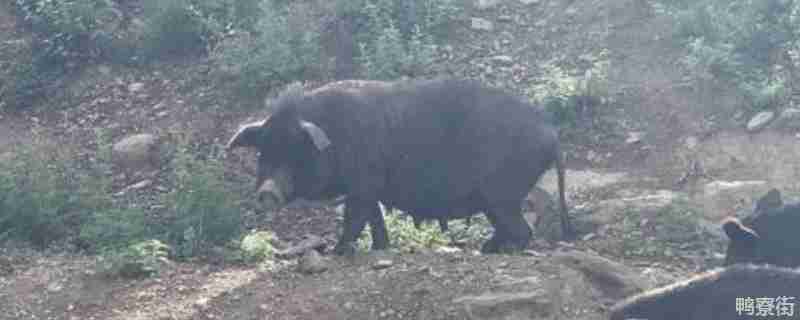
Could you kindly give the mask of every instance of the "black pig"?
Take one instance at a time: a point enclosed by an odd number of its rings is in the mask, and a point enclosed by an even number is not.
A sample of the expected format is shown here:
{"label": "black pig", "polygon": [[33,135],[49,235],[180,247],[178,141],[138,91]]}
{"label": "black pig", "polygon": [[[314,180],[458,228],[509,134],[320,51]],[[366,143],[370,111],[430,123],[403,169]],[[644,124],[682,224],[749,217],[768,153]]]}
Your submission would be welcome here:
{"label": "black pig", "polygon": [[746,263],[769,264],[788,267],[800,267],[800,242],[798,236],[798,226],[800,226],[800,204],[793,204],[783,205],[780,194],[777,190],[773,189],[760,199],[756,204],[754,213],[741,221],[732,217],[726,219],[722,224],[722,228],[730,239],[727,250],[724,265],[730,265],[736,263]]}
{"label": "black pig", "polygon": [[352,253],[354,241],[368,222],[373,234],[372,249],[385,249],[389,243],[378,202],[406,211],[419,218],[463,218],[483,211],[495,230],[493,237],[482,246],[483,253],[526,247],[531,237],[531,230],[521,214],[521,202],[543,173],[555,165],[558,175],[562,230],[565,236],[574,235],[568,219],[564,194],[564,173],[557,129],[551,124],[543,111],[513,95],[468,80],[416,80],[392,83],[352,80],[334,83],[308,93],[289,89],[274,101],[275,112],[266,120],[243,127],[229,142],[227,148],[250,147],[259,151],[256,185],[260,197],[281,205],[298,198],[320,199],[346,195],[343,232],[335,248],[336,254]]}
{"label": "black pig", "polygon": [[721,320],[748,319],[793,319],[800,316],[794,308],[796,298],[800,290],[800,270],[765,265],[738,264],[729,267],[719,268],[680,282],[630,297],[612,307],[610,313],[610,320],[640,319],[655,320],[708,320],[717,319]]}

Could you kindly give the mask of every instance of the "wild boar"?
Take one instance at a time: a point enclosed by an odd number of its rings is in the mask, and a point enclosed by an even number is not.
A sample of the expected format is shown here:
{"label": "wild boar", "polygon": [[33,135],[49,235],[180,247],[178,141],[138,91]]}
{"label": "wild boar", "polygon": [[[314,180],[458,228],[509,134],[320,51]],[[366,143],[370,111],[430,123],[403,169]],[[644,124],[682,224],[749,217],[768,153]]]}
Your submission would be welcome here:
{"label": "wild boar", "polygon": [[558,132],[544,111],[514,95],[467,80],[438,79],[382,82],[351,80],[333,83],[314,91],[287,90],[273,101],[274,111],[268,119],[242,127],[229,141],[227,148],[248,147],[259,151],[256,186],[260,198],[282,205],[297,198],[322,199],[346,195],[343,231],[335,248],[337,254],[352,253],[354,241],[368,222],[371,226],[374,249],[385,249],[389,244],[384,221],[377,202],[403,210],[419,218],[431,219],[464,218],[483,211],[496,231],[482,247],[482,251],[489,253],[526,247],[531,237],[531,230],[521,214],[522,201],[544,173],[553,166],[557,169],[562,230],[565,236],[573,236],[573,229],[568,219],[564,191],[565,181]]}
{"label": "wild boar", "polygon": [[800,289],[800,270],[766,265],[737,264],[729,267],[715,269],[681,282],[648,291],[628,298],[612,307],[610,313],[610,320],[640,319],[657,320],[762,319],[785,319],[797,317],[798,313],[794,309],[795,300]]}
{"label": "wild boar", "polygon": [[800,266],[800,238],[798,234],[798,226],[800,226],[800,204],[790,204],[784,205],[779,191],[774,189],[757,201],[754,212],[740,221],[733,217],[727,218],[722,222],[722,227],[729,239],[724,265],[730,265],[736,263],[772,264],[777,266],[796,267]]}

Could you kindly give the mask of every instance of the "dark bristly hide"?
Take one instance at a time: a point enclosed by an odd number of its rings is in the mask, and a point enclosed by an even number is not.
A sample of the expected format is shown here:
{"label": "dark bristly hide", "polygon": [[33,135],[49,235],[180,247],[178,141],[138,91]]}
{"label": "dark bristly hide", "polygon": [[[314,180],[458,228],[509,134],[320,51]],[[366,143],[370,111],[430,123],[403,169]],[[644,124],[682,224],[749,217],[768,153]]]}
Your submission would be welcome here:
{"label": "dark bristly hide", "polygon": [[493,237],[481,248],[485,253],[526,247],[531,237],[531,230],[521,214],[522,200],[545,172],[555,165],[558,175],[562,230],[565,236],[572,236],[573,232],[567,217],[564,195],[564,171],[557,130],[543,111],[513,95],[467,80],[417,80],[392,83],[388,82],[349,80],[332,83],[314,91],[288,90],[272,102],[276,111],[264,122],[246,127],[231,139],[227,148],[250,147],[259,151],[256,186],[260,198],[281,206],[297,198],[323,199],[346,195],[343,231],[335,250],[339,254],[352,253],[354,241],[369,222],[373,238],[372,249],[384,249],[389,245],[384,220],[377,202],[403,210],[417,218],[426,219],[465,218],[483,211],[495,229]]}
{"label": "dark bristly hide", "polygon": [[[614,306],[610,312],[610,320],[640,319],[655,320],[706,320],[717,319],[721,320],[748,319],[791,319],[797,316],[797,310],[793,310],[793,315],[778,313],[780,307],[793,308],[800,288],[800,270],[766,265],[737,264],[732,266],[713,270],[684,281],[636,295],[628,298]],[[787,296],[787,300],[772,300],[772,315],[761,315],[756,300],[764,298],[780,299]],[[787,308],[780,312],[790,312]]]}
{"label": "dark bristly hide", "polygon": [[730,217],[723,221],[722,227],[729,239],[729,243],[726,254],[725,265],[740,263],[770,264],[787,267],[800,267],[800,237],[797,230],[800,225],[800,204],[793,204],[783,205],[779,190],[773,189],[756,202],[754,213],[740,220]]}

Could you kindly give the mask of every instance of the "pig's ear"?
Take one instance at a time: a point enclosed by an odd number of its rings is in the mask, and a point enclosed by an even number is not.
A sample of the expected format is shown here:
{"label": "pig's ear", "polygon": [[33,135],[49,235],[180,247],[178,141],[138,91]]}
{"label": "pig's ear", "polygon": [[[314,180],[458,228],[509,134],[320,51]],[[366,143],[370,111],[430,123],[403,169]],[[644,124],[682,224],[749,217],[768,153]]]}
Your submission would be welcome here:
{"label": "pig's ear", "polygon": [[266,120],[255,122],[242,125],[235,135],[230,139],[226,146],[226,152],[238,147],[245,147],[254,148],[258,146],[262,143]]}
{"label": "pig's ear", "polygon": [[783,206],[782,196],[778,189],[771,189],[763,196],[756,202],[755,209],[754,211],[759,212],[763,212]]}
{"label": "pig's ear", "polygon": [[304,132],[305,132],[309,135],[317,149],[321,151],[328,147],[331,143],[327,135],[323,130],[313,123],[308,121],[300,120],[300,126]]}
{"label": "pig's ear", "polygon": [[746,241],[747,243],[751,243],[755,241],[759,238],[758,234],[753,230],[743,225],[738,219],[731,217],[724,219],[722,224],[722,228],[731,241]]}

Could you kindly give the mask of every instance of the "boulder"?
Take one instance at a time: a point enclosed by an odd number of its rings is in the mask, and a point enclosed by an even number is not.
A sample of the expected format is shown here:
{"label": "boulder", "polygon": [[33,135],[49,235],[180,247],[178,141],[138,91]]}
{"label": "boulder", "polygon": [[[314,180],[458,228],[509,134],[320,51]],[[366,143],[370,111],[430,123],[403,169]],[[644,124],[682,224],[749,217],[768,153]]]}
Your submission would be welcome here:
{"label": "boulder", "polygon": [[148,169],[153,169],[157,168],[159,153],[159,147],[157,137],[151,134],[138,134],[129,136],[114,144],[112,148],[112,157],[115,163],[122,171],[130,173],[142,171]]}
{"label": "boulder", "polygon": [[626,266],[597,255],[573,250],[557,252],[553,255],[553,259],[563,265],[574,269],[582,273],[588,282],[601,291],[604,296],[613,299],[621,299],[628,296],[639,293],[647,289],[647,280],[639,276],[638,272]]}
{"label": "boulder", "polygon": [[748,132],[754,133],[759,131],[767,126],[775,117],[775,112],[771,111],[765,111],[757,114],[752,118],[748,122],[746,127]]}

